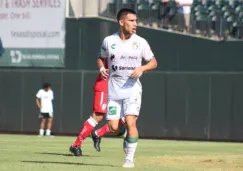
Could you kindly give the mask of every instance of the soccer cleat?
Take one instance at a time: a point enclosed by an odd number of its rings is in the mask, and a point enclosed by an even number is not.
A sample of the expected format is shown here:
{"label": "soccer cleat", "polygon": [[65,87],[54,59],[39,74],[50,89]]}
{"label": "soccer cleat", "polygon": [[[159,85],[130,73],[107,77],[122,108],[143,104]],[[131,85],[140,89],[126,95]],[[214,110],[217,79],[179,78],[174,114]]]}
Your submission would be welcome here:
{"label": "soccer cleat", "polygon": [[91,135],[93,142],[94,147],[99,153],[101,151],[100,146],[101,141],[101,137],[98,137],[95,133],[95,132],[94,130],[91,134]]}
{"label": "soccer cleat", "polygon": [[123,165],[124,168],[134,168],[135,166],[133,161],[126,159]]}
{"label": "soccer cleat", "polygon": [[71,153],[72,152],[75,156],[82,156],[82,151],[80,147],[79,146],[75,147],[74,147],[71,145],[69,149]]}

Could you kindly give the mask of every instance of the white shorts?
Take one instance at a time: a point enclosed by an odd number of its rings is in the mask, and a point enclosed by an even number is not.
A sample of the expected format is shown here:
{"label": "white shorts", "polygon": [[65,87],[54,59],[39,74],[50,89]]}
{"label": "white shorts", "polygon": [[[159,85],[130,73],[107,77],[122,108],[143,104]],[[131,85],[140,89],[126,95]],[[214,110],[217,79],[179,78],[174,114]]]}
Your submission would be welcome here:
{"label": "white shorts", "polygon": [[109,120],[117,120],[125,116],[126,115],[134,115],[138,116],[140,111],[142,98],[142,93],[139,93],[135,96],[131,97],[127,99],[117,100],[108,100],[107,108],[107,112],[106,119]]}

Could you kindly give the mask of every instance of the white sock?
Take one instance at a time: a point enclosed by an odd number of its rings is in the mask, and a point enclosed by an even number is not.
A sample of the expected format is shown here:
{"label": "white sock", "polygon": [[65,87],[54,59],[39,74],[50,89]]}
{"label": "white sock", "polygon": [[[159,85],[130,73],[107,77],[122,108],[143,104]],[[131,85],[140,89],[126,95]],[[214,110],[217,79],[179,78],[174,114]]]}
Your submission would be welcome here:
{"label": "white sock", "polygon": [[126,142],[127,145],[126,158],[124,158],[133,162],[136,149],[137,145],[137,143],[132,143]]}
{"label": "white sock", "polygon": [[39,135],[43,136],[44,134],[44,129],[40,129],[39,131]]}
{"label": "white sock", "polygon": [[46,135],[49,136],[51,135],[51,130],[47,129],[46,131]]}
{"label": "white sock", "polygon": [[87,121],[92,127],[96,127],[97,123],[98,124],[94,118],[92,117],[90,117]]}

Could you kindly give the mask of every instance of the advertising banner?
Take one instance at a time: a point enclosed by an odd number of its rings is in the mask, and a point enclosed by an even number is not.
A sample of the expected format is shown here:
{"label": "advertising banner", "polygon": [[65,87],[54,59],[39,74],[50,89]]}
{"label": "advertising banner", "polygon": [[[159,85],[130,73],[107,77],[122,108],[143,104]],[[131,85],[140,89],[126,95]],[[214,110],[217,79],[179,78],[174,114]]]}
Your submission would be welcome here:
{"label": "advertising banner", "polygon": [[65,37],[65,0],[0,0],[0,66],[8,67],[64,67],[64,59]]}

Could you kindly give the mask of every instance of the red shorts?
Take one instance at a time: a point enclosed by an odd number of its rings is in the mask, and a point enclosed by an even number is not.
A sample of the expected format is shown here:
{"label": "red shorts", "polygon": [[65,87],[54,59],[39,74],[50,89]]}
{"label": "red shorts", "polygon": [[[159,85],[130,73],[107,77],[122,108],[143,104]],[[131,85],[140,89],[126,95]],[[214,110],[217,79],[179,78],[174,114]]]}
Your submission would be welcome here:
{"label": "red shorts", "polygon": [[101,113],[106,114],[107,108],[107,98],[108,94],[105,92],[98,91],[94,91],[94,95],[93,108],[93,112],[97,112]]}

